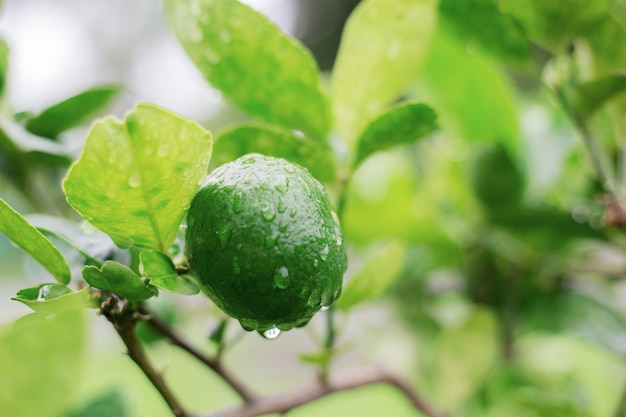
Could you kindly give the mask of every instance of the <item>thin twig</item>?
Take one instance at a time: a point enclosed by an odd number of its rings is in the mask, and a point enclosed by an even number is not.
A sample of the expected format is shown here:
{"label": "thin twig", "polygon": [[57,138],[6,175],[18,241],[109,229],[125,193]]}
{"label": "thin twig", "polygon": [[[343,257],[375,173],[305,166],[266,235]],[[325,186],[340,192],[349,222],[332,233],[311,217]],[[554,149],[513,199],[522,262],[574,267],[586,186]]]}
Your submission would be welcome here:
{"label": "thin twig", "polygon": [[170,343],[182,349],[219,375],[227,384],[229,384],[245,403],[252,403],[255,399],[255,395],[239,381],[232,376],[223,366],[221,361],[211,358],[202,353],[179,336],[164,323],[146,310],[145,307],[140,307],[139,312],[146,317],[145,320],[148,325],[169,339]]}
{"label": "thin twig", "polygon": [[238,406],[215,413],[207,414],[203,417],[253,417],[275,413],[285,413],[295,408],[309,403],[327,395],[342,391],[353,389],[370,385],[385,383],[390,384],[402,392],[411,402],[414,407],[428,417],[443,417],[443,415],[436,412],[418,394],[406,381],[378,367],[372,367],[342,373],[329,379],[327,383],[317,382],[306,385],[299,388],[263,398],[250,404]]}
{"label": "thin twig", "polygon": [[166,384],[160,372],[155,369],[150,360],[144,347],[135,332],[135,309],[114,296],[112,296],[101,303],[101,311],[106,318],[112,323],[116,331],[126,346],[128,355],[143,372],[167,404],[175,417],[192,417],[192,414],[187,413],[181,405],[173,393]]}

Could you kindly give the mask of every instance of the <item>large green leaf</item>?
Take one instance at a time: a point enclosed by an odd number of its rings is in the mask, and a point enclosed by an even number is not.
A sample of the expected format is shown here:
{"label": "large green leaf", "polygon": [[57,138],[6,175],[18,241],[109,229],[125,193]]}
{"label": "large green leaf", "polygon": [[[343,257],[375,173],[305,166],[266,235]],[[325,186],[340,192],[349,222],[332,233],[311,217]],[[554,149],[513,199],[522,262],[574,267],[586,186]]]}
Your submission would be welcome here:
{"label": "large green leaf", "polygon": [[330,114],[326,98],[322,91],[319,71],[311,53],[296,41],[283,33],[262,14],[235,0],[167,0],[166,11],[173,30],[186,51],[205,78],[215,87],[221,90],[224,95],[253,116],[310,134],[313,139],[324,140],[330,127]]}
{"label": "large green leaf", "polygon": [[514,21],[508,16],[502,14],[494,0],[441,0],[439,4],[439,12],[444,24],[448,25],[451,31],[455,32],[458,36],[480,46],[487,51],[494,53],[498,58],[513,64],[529,64],[531,59],[530,44]]}
{"label": "large green leaf", "polygon": [[552,51],[559,52],[569,44],[573,38],[604,15],[614,0],[570,0],[566,1],[560,0],[500,0],[499,4],[502,10],[517,20],[531,40]]}
{"label": "large green leaf", "polygon": [[4,200],[0,198],[0,231],[2,232],[17,245],[38,261],[43,266],[56,278],[59,283],[64,284],[69,283],[71,276],[69,266],[57,248],[40,232],[29,223],[16,211],[7,204]]}
{"label": "large green leaf", "polygon": [[415,141],[434,131],[437,127],[437,114],[428,106],[421,103],[406,103],[395,107],[385,112],[369,124],[358,140],[357,144],[356,157],[354,161],[355,167],[359,164],[366,158],[377,151],[389,149],[398,145],[410,143]]}
{"label": "large green leaf", "polygon": [[513,92],[505,77],[492,62],[476,53],[471,53],[443,31],[439,31],[433,41],[433,46],[424,66],[423,75],[420,79],[420,91],[437,111],[441,126],[451,130],[470,142],[501,140],[510,149],[515,150],[519,135],[519,127]]}
{"label": "large green leaf", "polygon": [[390,243],[368,260],[351,278],[338,301],[338,307],[346,311],[363,302],[374,299],[382,295],[393,283],[403,270],[405,258],[405,249],[404,245],[397,241]]}
{"label": "large green leaf", "polygon": [[85,324],[81,311],[73,311],[53,316],[35,313],[20,319],[12,329],[0,332],[0,401],[2,405],[1,416],[18,416],[57,417],[67,410],[73,399],[73,391],[79,385],[85,345]]}
{"label": "large green leaf", "polygon": [[76,126],[85,121],[99,110],[110,101],[119,90],[119,88],[111,86],[109,87],[99,87],[87,90],[52,106],[44,110],[38,115],[28,120],[25,127],[31,132],[37,135],[53,139],[55,138],[62,132]]}
{"label": "large green leaf", "polygon": [[210,133],[197,124],[152,105],[140,104],[136,109],[127,115],[124,123],[111,117],[98,122],[93,127],[87,139],[81,157],[72,167],[63,184],[68,201],[87,221],[106,233],[121,247],[134,245],[166,251],[176,236],[180,222],[208,169],[212,145]]}
{"label": "large green leaf", "polygon": [[133,271],[129,267],[113,261],[106,261],[100,268],[95,266],[86,266],[83,270],[83,278],[92,286],[101,290],[113,292],[131,301],[141,301],[155,296],[158,292],[154,288],[150,287]]}
{"label": "large green leaf", "polygon": [[333,155],[329,148],[323,144],[298,134],[292,130],[285,129],[269,125],[251,124],[233,126],[218,133],[215,142],[212,163],[217,166],[235,159],[248,153],[260,153],[266,155],[284,158],[307,168],[319,181],[332,182],[336,175],[336,167],[333,159]]}
{"label": "large green leaf", "polygon": [[332,77],[332,101],[337,131],[346,140],[352,144],[368,123],[398,96],[417,75],[430,44],[430,38],[436,23],[436,0],[364,0],[354,11],[346,23]]}

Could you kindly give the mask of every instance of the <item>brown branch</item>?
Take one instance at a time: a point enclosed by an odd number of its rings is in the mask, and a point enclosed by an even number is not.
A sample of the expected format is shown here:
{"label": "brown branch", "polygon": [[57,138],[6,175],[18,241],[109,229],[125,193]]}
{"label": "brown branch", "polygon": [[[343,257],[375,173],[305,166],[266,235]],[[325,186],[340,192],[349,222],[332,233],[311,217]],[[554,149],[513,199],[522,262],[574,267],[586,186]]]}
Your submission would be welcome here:
{"label": "brown branch", "polygon": [[236,379],[225,369],[220,361],[206,356],[175,333],[168,326],[146,310],[145,307],[139,307],[139,313],[144,316],[147,324],[155,330],[168,338],[171,344],[177,346],[185,351],[212,370],[224,380],[241,398],[246,403],[252,403],[255,399],[255,395],[246,387],[242,383]]}
{"label": "brown branch", "polygon": [[436,412],[430,407],[406,381],[378,367],[370,367],[342,373],[331,378],[326,382],[314,382],[293,390],[262,398],[257,401],[214,413],[209,413],[203,417],[253,417],[275,413],[285,413],[295,408],[309,403],[327,395],[342,391],[353,389],[370,385],[384,383],[391,384],[403,393],[411,402],[414,407],[428,417],[443,417],[443,415]]}

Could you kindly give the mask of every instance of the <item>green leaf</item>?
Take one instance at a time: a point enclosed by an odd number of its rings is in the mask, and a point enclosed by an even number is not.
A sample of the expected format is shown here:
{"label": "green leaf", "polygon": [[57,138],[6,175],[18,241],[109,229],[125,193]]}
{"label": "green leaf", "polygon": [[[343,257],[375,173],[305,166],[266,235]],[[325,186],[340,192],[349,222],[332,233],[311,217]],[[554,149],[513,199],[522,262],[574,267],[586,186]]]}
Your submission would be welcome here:
{"label": "green leaf", "polygon": [[71,276],[69,266],[57,248],[40,232],[30,224],[16,211],[12,208],[0,197],[0,231],[2,232],[17,245],[39,262],[43,266],[56,278],[59,283],[64,284],[69,283]]}
{"label": "green leaf", "polygon": [[124,122],[109,118],[96,122],[87,139],[81,157],[71,168],[63,184],[69,204],[94,226],[106,233],[121,247],[138,246],[166,251],[173,242],[184,214],[207,172],[212,146],[210,133],[197,124],[153,105],[139,104],[136,109],[128,114]]}
{"label": "green leaf", "polygon": [[69,165],[73,158],[73,150],[70,144],[52,141],[36,135],[28,131],[21,125],[1,116],[0,117],[0,136],[4,136],[15,144],[16,148],[26,157],[37,162],[41,161],[63,166]]}
{"label": "green leaf", "polygon": [[433,44],[423,69],[419,87],[425,98],[437,111],[442,128],[451,130],[469,142],[500,140],[514,150],[519,139],[519,126],[515,99],[512,89],[503,73],[490,61],[476,53],[470,53],[444,32],[439,31],[433,40]]}
{"label": "green leaf", "polygon": [[43,110],[40,114],[28,120],[25,127],[31,132],[37,135],[48,138],[54,139],[62,132],[78,125],[85,121],[109,102],[119,92],[119,87],[113,86],[104,86],[90,89]]}
{"label": "green leaf", "polygon": [[514,21],[508,16],[502,14],[494,0],[442,0],[439,4],[439,11],[443,22],[450,31],[454,31],[458,39],[463,39],[479,46],[508,63],[519,65],[531,63],[530,44]]}
{"label": "green leaf", "polygon": [[144,251],[140,253],[141,267],[144,275],[148,278],[150,284],[158,288],[175,293],[186,295],[194,295],[199,293],[199,289],[195,283],[188,278],[178,275],[174,265],[170,257],[160,252],[154,251]]}
{"label": "green leaf", "polygon": [[112,390],[114,391],[107,392],[93,399],[88,403],[79,411],[68,414],[66,417],[124,417],[128,416],[122,395],[119,390]]}
{"label": "green leaf", "polygon": [[352,277],[346,286],[337,304],[338,307],[345,311],[349,310],[360,303],[373,299],[382,295],[393,283],[403,270],[405,258],[405,247],[398,240],[390,243],[376,254],[368,259],[367,263],[360,268]]}
{"label": "green leaf", "polygon": [[81,290],[74,292],[65,286],[54,284],[43,284],[36,287],[20,290],[12,300],[21,302],[37,312],[46,313],[59,313],[65,311],[86,308],[93,308],[97,307],[94,301],[90,296],[89,287],[86,287]]}
{"label": "green leaf", "polygon": [[131,301],[141,301],[152,297],[158,294],[157,290],[150,287],[133,271],[129,267],[113,261],[106,261],[101,268],[94,266],[86,266],[83,270],[83,277],[87,283],[94,287],[104,291],[111,291]]}
{"label": "green leaf", "polygon": [[9,64],[8,60],[9,56],[9,50],[8,46],[4,40],[0,38],[0,96],[4,95],[4,89],[6,82],[7,75]]}
{"label": "green leaf", "polygon": [[613,74],[626,72],[626,22],[620,22],[614,15],[606,15],[594,24],[587,27],[583,35],[586,42],[580,42],[577,46],[577,50],[583,63],[591,67],[594,78],[601,78]]}
{"label": "green leaf", "polygon": [[583,117],[587,118],[591,116],[598,110],[608,101],[626,91],[626,74],[614,74],[592,81],[579,85],[577,89],[576,104],[578,113]]}
{"label": "green leaf", "polygon": [[252,124],[242,124],[220,131],[217,135],[215,142],[212,163],[216,166],[232,161],[239,157],[249,153],[259,153],[270,156],[280,157],[308,168],[312,175],[324,182],[332,182],[336,176],[336,167],[333,159],[333,155],[329,148],[319,142],[303,136],[294,131],[268,125]]}
{"label": "green leaf", "polygon": [[436,0],[365,0],[358,5],[346,23],[332,76],[332,92],[331,97],[337,131],[349,144],[353,143],[370,121],[403,92],[418,73],[430,44],[430,38],[436,23]]}
{"label": "green leaf", "polygon": [[530,39],[547,49],[554,52],[562,51],[572,40],[575,36],[591,25],[605,14],[614,0],[571,0],[567,1],[559,0],[500,0],[499,4],[503,12],[510,15],[518,21]]}
{"label": "green leaf", "polygon": [[324,140],[330,128],[330,114],[326,97],[322,91],[319,70],[310,52],[296,41],[283,33],[262,14],[235,0],[167,0],[166,11],[171,26],[188,55],[211,85],[223,92],[226,97],[253,116],[293,129],[301,130],[318,140]]}
{"label": "green leaf", "polygon": [[18,416],[57,417],[67,410],[73,399],[73,394],[80,381],[78,377],[81,373],[85,349],[85,323],[81,311],[69,311],[62,314],[51,316],[47,314],[34,313],[19,320],[13,328],[0,331],[0,402],[3,416]]}
{"label": "green leaf", "polygon": [[355,167],[372,154],[378,151],[389,149],[395,146],[413,142],[433,132],[437,127],[437,115],[431,108],[424,104],[418,103],[406,103],[392,108],[376,118],[368,125],[363,133],[358,140],[357,145],[357,152],[354,164]]}

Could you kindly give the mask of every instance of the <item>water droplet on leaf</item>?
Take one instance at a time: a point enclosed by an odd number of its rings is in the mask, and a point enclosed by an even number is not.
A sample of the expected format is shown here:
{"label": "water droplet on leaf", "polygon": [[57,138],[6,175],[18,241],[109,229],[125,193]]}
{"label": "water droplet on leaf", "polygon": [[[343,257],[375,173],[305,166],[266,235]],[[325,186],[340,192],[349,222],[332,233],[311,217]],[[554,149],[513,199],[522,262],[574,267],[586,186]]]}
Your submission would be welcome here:
{"label": "water droplet on leaf", "polygon": [[141,177],[139,171],[133,171],[130,176],[128,182],[129,186],[133,188],[137,188],[141,186]]}

